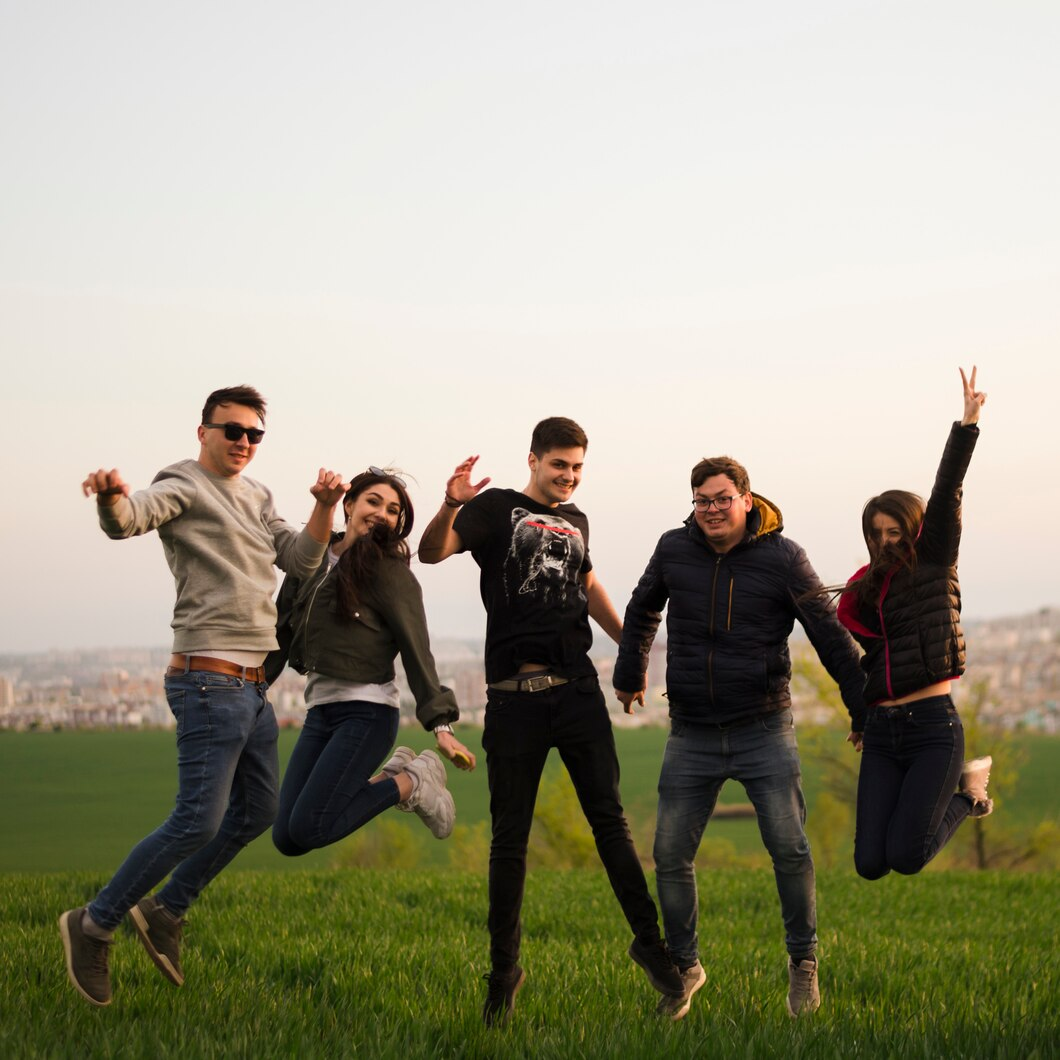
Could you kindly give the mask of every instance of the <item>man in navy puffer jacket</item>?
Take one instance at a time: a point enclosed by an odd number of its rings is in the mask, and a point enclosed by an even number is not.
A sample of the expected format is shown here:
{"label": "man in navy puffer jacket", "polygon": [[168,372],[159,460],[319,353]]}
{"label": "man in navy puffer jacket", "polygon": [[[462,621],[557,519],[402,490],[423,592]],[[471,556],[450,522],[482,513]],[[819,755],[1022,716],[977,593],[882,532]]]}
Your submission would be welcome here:
{"label": "man in navy puffer jacket", "polygon": [[795,1016],[818,1008],[814,866],[804,830],[805,813],[800,766],[791,713],[789,636],[797,617],[830,675],[839,685],[856,733],[863,729],[863,678],[855,645],[839,621],[803,548],[783,536],[780,510],[751,492],[746,469],[728,456],[702,460],[691,470],[694,512],[682,527],[664,533],[627,607],[613,685],[628,712],[643,699],[647,661],[663,608],[667,607],[667,684],[672,726],[660,775],[655,854],[658,890],[668,944],[685,982],[685,997],[678,1002],[664,998],[659,1008],[676,1020],[687,1014],[692,994],[706,981],[698,953],[695,855],[723,783],[729,778],[742,782],[756,811],[763,841],[773,861],[789,956],[788,1014]]}

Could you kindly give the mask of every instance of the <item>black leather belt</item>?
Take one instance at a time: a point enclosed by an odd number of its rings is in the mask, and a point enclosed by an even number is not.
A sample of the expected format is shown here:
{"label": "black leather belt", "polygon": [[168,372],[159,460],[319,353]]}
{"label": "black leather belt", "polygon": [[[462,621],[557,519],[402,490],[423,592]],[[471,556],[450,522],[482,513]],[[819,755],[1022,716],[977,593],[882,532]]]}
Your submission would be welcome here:
{"label": "black leather belt", "polygon": [[489,684],[488,688],[496,691],[509,692],[537,692],[564,685],[571,679],[551,674],[539,674],[520,678],[515,678]]}

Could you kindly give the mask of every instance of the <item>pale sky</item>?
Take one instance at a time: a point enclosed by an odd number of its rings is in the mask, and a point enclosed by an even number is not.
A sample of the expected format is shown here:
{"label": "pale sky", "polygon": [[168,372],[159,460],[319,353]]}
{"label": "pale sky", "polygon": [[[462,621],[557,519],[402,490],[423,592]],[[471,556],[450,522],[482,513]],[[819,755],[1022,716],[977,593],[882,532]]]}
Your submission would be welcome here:
{"label": "pale sky", "polygon": [[[400,465],[411,477],[419,539],[454,464],[473,451],[496,485],[523,487],[530,428],[546,414],[574,416],[591,438],[578,500],[591,519],[591,550],[599,577],[621,610],[661,533],[689,514],[688,470],[701,456],[730,453],[749,466],[753,489],[774,501],[826,582],[844,580],[864,559],[858,516],[866,497],[888,487],[929,491],[949,423],[962,411],[958,365],[976,364],[989,399],[967,484],[961,576],[967,618],[994,617],[1060,603],[1056,426],[1060,339],[1060,4],[1041,2],[625,2],[187,3],[0,1],[0,352],[3,356],[0,652],[169,643],[173,588],[157,538],[109,543],[78,486],[89,469],[117,466],[134,487],[146,486],[160,467],[198,453],[194,427],[208,391],[247,381],[269,398],[268,435],[248,473],[269,485],[292,523],[309,514],[308,486],[322,463],[351,475],[371,463]],[[484,628],[473,561],[463,556],[419,573],[434,637],[476,635]]]}

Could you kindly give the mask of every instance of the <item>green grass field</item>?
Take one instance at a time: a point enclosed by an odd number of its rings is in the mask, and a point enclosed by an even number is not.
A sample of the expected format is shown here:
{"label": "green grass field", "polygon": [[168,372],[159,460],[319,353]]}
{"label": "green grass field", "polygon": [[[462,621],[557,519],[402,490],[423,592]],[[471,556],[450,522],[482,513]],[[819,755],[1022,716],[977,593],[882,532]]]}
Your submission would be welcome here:
{"label": "green grass field", "polygon": [[[0,733],[0,871],[112,871],[136,841],[157,826],[171,810],[176,784],[174,737],[171,732],[72,732]],[[401,838],[401,863],[406,867],[447,867],[456,857],[457,866],[464,864],[471,840],[478,844],[478,859],[484,857],[488,800],[484,760],[472,775],[449,769],[463,844],[435,842],[413,816],[391,812],[362,831],[365,838],[380,827],[385,838]],[[1056,820],[1055,778],[1060,771],[1060,737],[1021,736],[1020,746],[1027,756],[1013,794],[999,801],[999,811],[983,824],[995,833],[1025,830],[1046,819]],[[666,733],[664,729],[615,730],[622,768],[622,795],[640,853],[649,856],[656,801],[655,789]],[[715,820],[708,829],[700,864],[723,864],[749,860],[766,863],[754,820]],[[236,867],[295,871],[332,866],[337,850],[316,851],[299,860],[279,856],[266,834],[242,853]],[[803,759],[810,827],[813,838],[819,778],[812,762]],[[850,865],[852,823],[839,824],[837,865]],[[430,737],[417,728],[402,729],[399,740],[418,748],[430,746]],[[281,763],[286,761],[298,733],[287,729],[281,735]],[[730,782],[723,791],[722,802],[743,802],[742,788]],[[464,729],[460,736],[476,751],[480,750],[477,731]],[[838,732],[830,734],[840,753],[855,761]],[[558,777],[563,769],[554,753],[545,777]],[[944,868],[952,857],[947,850],[937,862]]]}
{"label": "green grass field", "polygon": [[532,872],[527,885],[523,958],[529,976],[510,1026],[488,1031],[480,1021],[486,966],[485,881],[481,875],[430,871],[264,872],[230,870],[220,877],[196,906],[186,936],[183,989],[163,980],[131,934],[119,933],[111,963],[115,997],[109,1009],[94,1009],[75,993],[66,978],[56,919],[62,910],[89,899],[104,877],[93,874],[0,875],[0,979],[3,983],[0,1055],[7,1057],[405,1057],[748,1057],[1043,1058],[1057,1056],[1056,874],[936,873],[869,884],[844,871],[819,880],[821,1011],[795,1023],[784,1012],[785,969],[780,918],[770,872],[734,869],[701,874],[701,939],[708,980],[685,1021],[673,1024],[654,1016],[656,995],[625,953],[628,934],[602,872]]}

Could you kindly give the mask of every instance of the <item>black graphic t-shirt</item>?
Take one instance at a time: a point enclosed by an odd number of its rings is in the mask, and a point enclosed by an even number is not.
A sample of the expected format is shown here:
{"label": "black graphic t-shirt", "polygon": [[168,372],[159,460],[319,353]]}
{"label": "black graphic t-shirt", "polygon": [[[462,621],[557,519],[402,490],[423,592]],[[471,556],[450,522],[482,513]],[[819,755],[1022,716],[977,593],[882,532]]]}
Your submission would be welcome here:
{"label": "black graphic t-shirt", "polygon": [[487,614],[485,657],[486,680],[491,683],[513,677],[525,662],[540,662],[559,676],[575,677],[596,673],[587,654],[592,642],[587,597],[580,577],[592,569],[588,548],[588,520],[573,503],[548,508],[516,490],[488,489],[462,507],[453,524],[465,551],[470,551],[481,570],[480,591]]}

